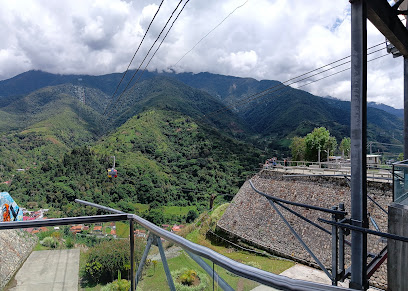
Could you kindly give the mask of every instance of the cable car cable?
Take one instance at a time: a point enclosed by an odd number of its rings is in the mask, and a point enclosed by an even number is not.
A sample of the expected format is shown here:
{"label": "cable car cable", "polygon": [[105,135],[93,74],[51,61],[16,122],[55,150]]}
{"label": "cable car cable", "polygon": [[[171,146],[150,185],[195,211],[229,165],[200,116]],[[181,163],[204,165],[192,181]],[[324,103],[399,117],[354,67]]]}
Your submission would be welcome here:
{"label": "cable car cable", "polygon": [[[348,61],[341,64],[312,75],[304,78],[300,80],[294,81],[288,84],[284,84],[292,80],[298,79],[298,78],[306,75],[310,73],[323,68],[329,65],[325,65],[298,76],[290,79],[279,84],[259,92],[243,98],[235,102],[220,109],[204,115],[202,118],[211,116],[215,114],[224,112],[227,110],[231,109],[237,105],[241,105],[246,104],[256,99],[260,98],[264,96],[288,87],[294,84],[308,79],[312,77],[328,71],[351,62],[352,61]],[[346,57],[329,64],[334,64],[351,56]],[[384,49],[380,49],[369,53],[367,55],[373,54]],[[369,62],[383,57],[387,55],[383,55],[373,59],[367,62]],[[379,45],[384,44],[382,43],[369,48],[370,49]],[[339,72],[342,72],[349,69],[348,68]],[[276,89],[273,92],[272,89]],[[302,87],[304,86],[306,85],[302,85]],[[323,79],[325,78],[320,78]]]}
{"label": "cable car cable", "polygon": [[134,54],[125,72],[124,72],[120,81],[116,88],[116,89],[111,98],[114,98],[119,88],[119,87],[124,79],[125,76],[129,70],[130,67],[134,59],[142,44],[151,26],[159,11],[164,1],[165,0],[162,0],[157,10],[149,24],[149,25],[139,45]]}
{"label": "cable car cable", "polygon": [[[184,9],[186,5],[190,0],[187,0],[179,12],[176,17],[173,21],[170,27],[165,35],[157,48],[149,60],[144,69],[141,73],[138,78],[135,82],[129,89],[129,90],[133,88],[135,86],[142,76],[147,69],[148,66],[160,48],[166,38],[168,34],[172,28],[175,22],[178,18],[181,13]],[[119,101],[119,100],[124,94],[127,91],[128,87],[125,88],[125,89],[119,97],[118,96],[117,102],[114,103],[116,104],[113,104],[111,109],[113,109]],[[128,85],[129,85],[132,80],[131,80]]]}
{"label": "cable car cable", "polygon": [[[180,0],[178,4],[171,14],[167,21],[165,25],[160,32],[153,44],[152,44],[144,58],[135,72],[132,76],[127,85],[120,95],[116,100],[116,102],[115,103],[113,99],[106,108],[104,112],[104,116],[107,112],[109,116],[109,114],[112,109],[111,107],[113,103],[115,106],[118,102],[118,101],[124,94],[127,90],[133,80],[135,76],[139,71],[144,62],[147,58],[153,48],[156,44],[162,34],[163,33],[174,14],[176,12],[183,0]],[[110,110],[108,113],[108,108],[110,108]]]}

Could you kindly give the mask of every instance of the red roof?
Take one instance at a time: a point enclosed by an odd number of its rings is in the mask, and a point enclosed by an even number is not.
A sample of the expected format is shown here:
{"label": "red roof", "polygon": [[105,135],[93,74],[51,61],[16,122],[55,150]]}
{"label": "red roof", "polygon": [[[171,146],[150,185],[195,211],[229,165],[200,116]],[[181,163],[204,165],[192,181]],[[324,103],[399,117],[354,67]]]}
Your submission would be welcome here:
{"label": "red roof", "polygon": [[112,235],[116,235],[116,230],[112,229],[110,233]]}
{"label": "red roof", "polygon": [[180,231],[180,227],[178,225],[174,225],[172,228],[172,231],[176,232]]}
{"label": "red roof", "polygon": [[27,221],[28,219],[28,221],[35,220],[35,218],[34,217],[24,216],[23,217],[23,221]]}
{"label": "red roof", "polygon": [[73,231],[79,231],[77,230],[81,231],[83,227],[82,225],[75,225],[71,227],[70,230]]}
{"label": "red roof", "polygon": [[94,226],[93,230],[96,231],[102,231],[102,226]]}

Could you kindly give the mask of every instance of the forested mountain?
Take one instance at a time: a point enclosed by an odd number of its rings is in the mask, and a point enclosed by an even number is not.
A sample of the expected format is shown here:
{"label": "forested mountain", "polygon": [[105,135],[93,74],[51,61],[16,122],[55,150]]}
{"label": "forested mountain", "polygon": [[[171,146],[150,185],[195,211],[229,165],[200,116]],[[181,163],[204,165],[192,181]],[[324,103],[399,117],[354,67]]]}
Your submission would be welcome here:
{"label": "forested mountain", "polygon": [[[79,215],[84,209],[72,202],[76,197],[131,211],[135,211],[135,202],[156,205],[197,205],[204,208],[212,194],[233,195],[249,174],[255,172],[260,163],[273,154],[281,158],[288,155],[290,138],[297,135],[304,136],[318,126],[324,126],[339,140],[349,135],[350,103],[316,96],[288,87],[249,102],[241,100],[256,93],[281,84],[276,81],[263,81],[204,73],[198,74],[182,74],[146,72],[141,79],[123,95],[121,89],[113,96],[121,74],[98,76],[55,75],[38,71],[30,71],[0,83],[0,133],[0,181],[12,180],[11,187],[1,183],[1,190],[8,190],[20,203],[52,208],[61,215]],[[368,108],[368,139],[388,143],[398,143],[402,136],[402,120],[396,116],[376,108]],[[112,166],[111,155],[116,157],[119,176],[114,180],[107,178],[106,169]],[[126,85],[133,72],[129,72],[120,88]]]}
{"label": "forested mountain", "polygon": [[[70,215],[84,214],[83,207],[73,202],[74,198],[79,198],[132,211],[136,202],[147,204],[154,202],[158,205],[198,205],[207,206],[210,195],[215,194],[234,195],[247,176],[254,171],[254,167],[265,158],[259,151],[251,146],[228,137],[210,127],[200,126],[189,117],[180,113],[166,110],[148,110],[131,118],[123,125],[91,147],[80,147],[64,154],[63,158],[57,159],[50,157],[40,165],[33,167],[28,171],[16,173],[9,189],[13,196],[24,205],[36,203],[40,207],[51,207]],[[116,158],[116,165],[119,175],[116,179],[107,179],[106,168],[111,166],[113,154]]]}
{"label": "forested mountain", "polygon": [[[242,78],[205,73],[194,74],[190,73],[175,74],[171,73],[162,73],[165,75],[181,81],[191,86],[205,91],[222,101],[225,105],[230,107],[256,134],[269,143],[269,147],[273,147],[282,150],[288,147],[290,138],[296,135],[303,136],[310,132],[316,127],[323,126],[330,130],[331,134],[339,141],[345,136],[349,136],[350,128],[350,102],[329,98],[318,97],[304,91],[284,86],[280,82],[265,80],[259,81],[249,78]],[[401,111],[382,104],[370,103],[368,109],[368,136],[369,140],[387,143],[402,143],[402,137],[403,123],[400,117]],[[268,88],[272,88],[271,92],[261,97],[254,98],[250,101],[245,100],[257,93],[262,92]]]}

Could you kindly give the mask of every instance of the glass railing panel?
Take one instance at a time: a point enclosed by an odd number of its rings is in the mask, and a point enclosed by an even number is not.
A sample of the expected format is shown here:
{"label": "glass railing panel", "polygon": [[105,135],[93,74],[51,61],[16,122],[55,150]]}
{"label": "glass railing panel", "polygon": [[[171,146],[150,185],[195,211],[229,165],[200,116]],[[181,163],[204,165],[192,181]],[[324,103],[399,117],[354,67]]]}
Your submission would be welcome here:
{"label": "glass railing panel", "polygon": [[[130,245],[129,234],[125,237],[118,237],[111,231],[116,229],[115,222],[85,223],[80,222],[69,225],[60,225],[46,226],[53,218],[34,221],[35,225],[21,229],[0,230],[0,236],[15,236],[13,245],[6,245],[3,240],[0,244],[3,250],[9,247],[11,251],[19,251],[30,246],[29,255],[21,261],[15,264],[20,268],[11,280],[6,290],[24,290],[28,289],[49,290],[58,289],[99,290],[110,285],[130,286]],[[18,225],[24,222],[14,222]]]}
{"label": "glass railing panel", "polygon": [[[243,291],[256,290],[255,288],[259,287],[268,288],[260,290],[276,290],[269,287],[263,286],[259,283],[239,276],[227,270],[220,266],[215,264],[214,267],[215,272],[219,277],[215,276],[213,282],[214,290],[224,290],[225,286],[222,285],[227,283],[226,290],[230,286],[234,290],[241,290]],[[251,262],[252,267],[257,267],[255,261],[253,265]]]}
{"label": "glass railing panel", "polygon": [[404,162],[399,163],[394,165],[393,175],[394,189],[394,202],[402,204],[408,205],[408,165],[405,160]]}

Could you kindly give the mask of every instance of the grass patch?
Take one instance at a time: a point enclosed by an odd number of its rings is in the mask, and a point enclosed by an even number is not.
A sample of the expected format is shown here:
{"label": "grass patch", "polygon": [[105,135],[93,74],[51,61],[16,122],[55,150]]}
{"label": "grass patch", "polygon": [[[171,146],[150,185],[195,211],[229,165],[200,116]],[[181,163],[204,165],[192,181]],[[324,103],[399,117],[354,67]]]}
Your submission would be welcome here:
{"label": "grass patch", "polygon": [[33,250],[34,251],[39,251],[48,250],[52,250],[52,248],[41,245],[39,241],[38,241]]}
{"label": "grass patch", "polygon": [[128,238],[129,236],[130,231],[130,227],[127,223],[119,221],[117,222],[116,223],[116,233],[117,237],[124,238]]}
{"label": "grass patch", "polygon": [[132,203],[132,204],[136,210],[138,214],[141,214],[147,212],[149,209],[149,204],[136,203]]}
{"label": "grass patch", "polygon": [[[156,291],[169,290],[162,262],[158,262],[156,267],[154,268],[153,263],[148,267],[143,278],[138,287],[137,290],[145,290]],[[202,268],[185,253],[183,252],[179,256],[168,260],[169,270],[174,271],[179,270],[184,268],[196,270],[205,276],[209,283],[204,290],[209,291],[213,290],[213,283],[216,290],[220,290],[220,288]],[[259,285],[258,283],[228,274],[226,270],[216,265],[215,266],[215,271],[235,290],[242,290],[249,291]],[[206,260],[206,261],[212,268],[212,262]]]}
{"label": "grass patch", "polygon": [[192,210],[197,211],[197,210],[196,206],[164,206],[163,209],[164,214],[167,215],[172,215],[183,216],[187,215],[190,210]]}

